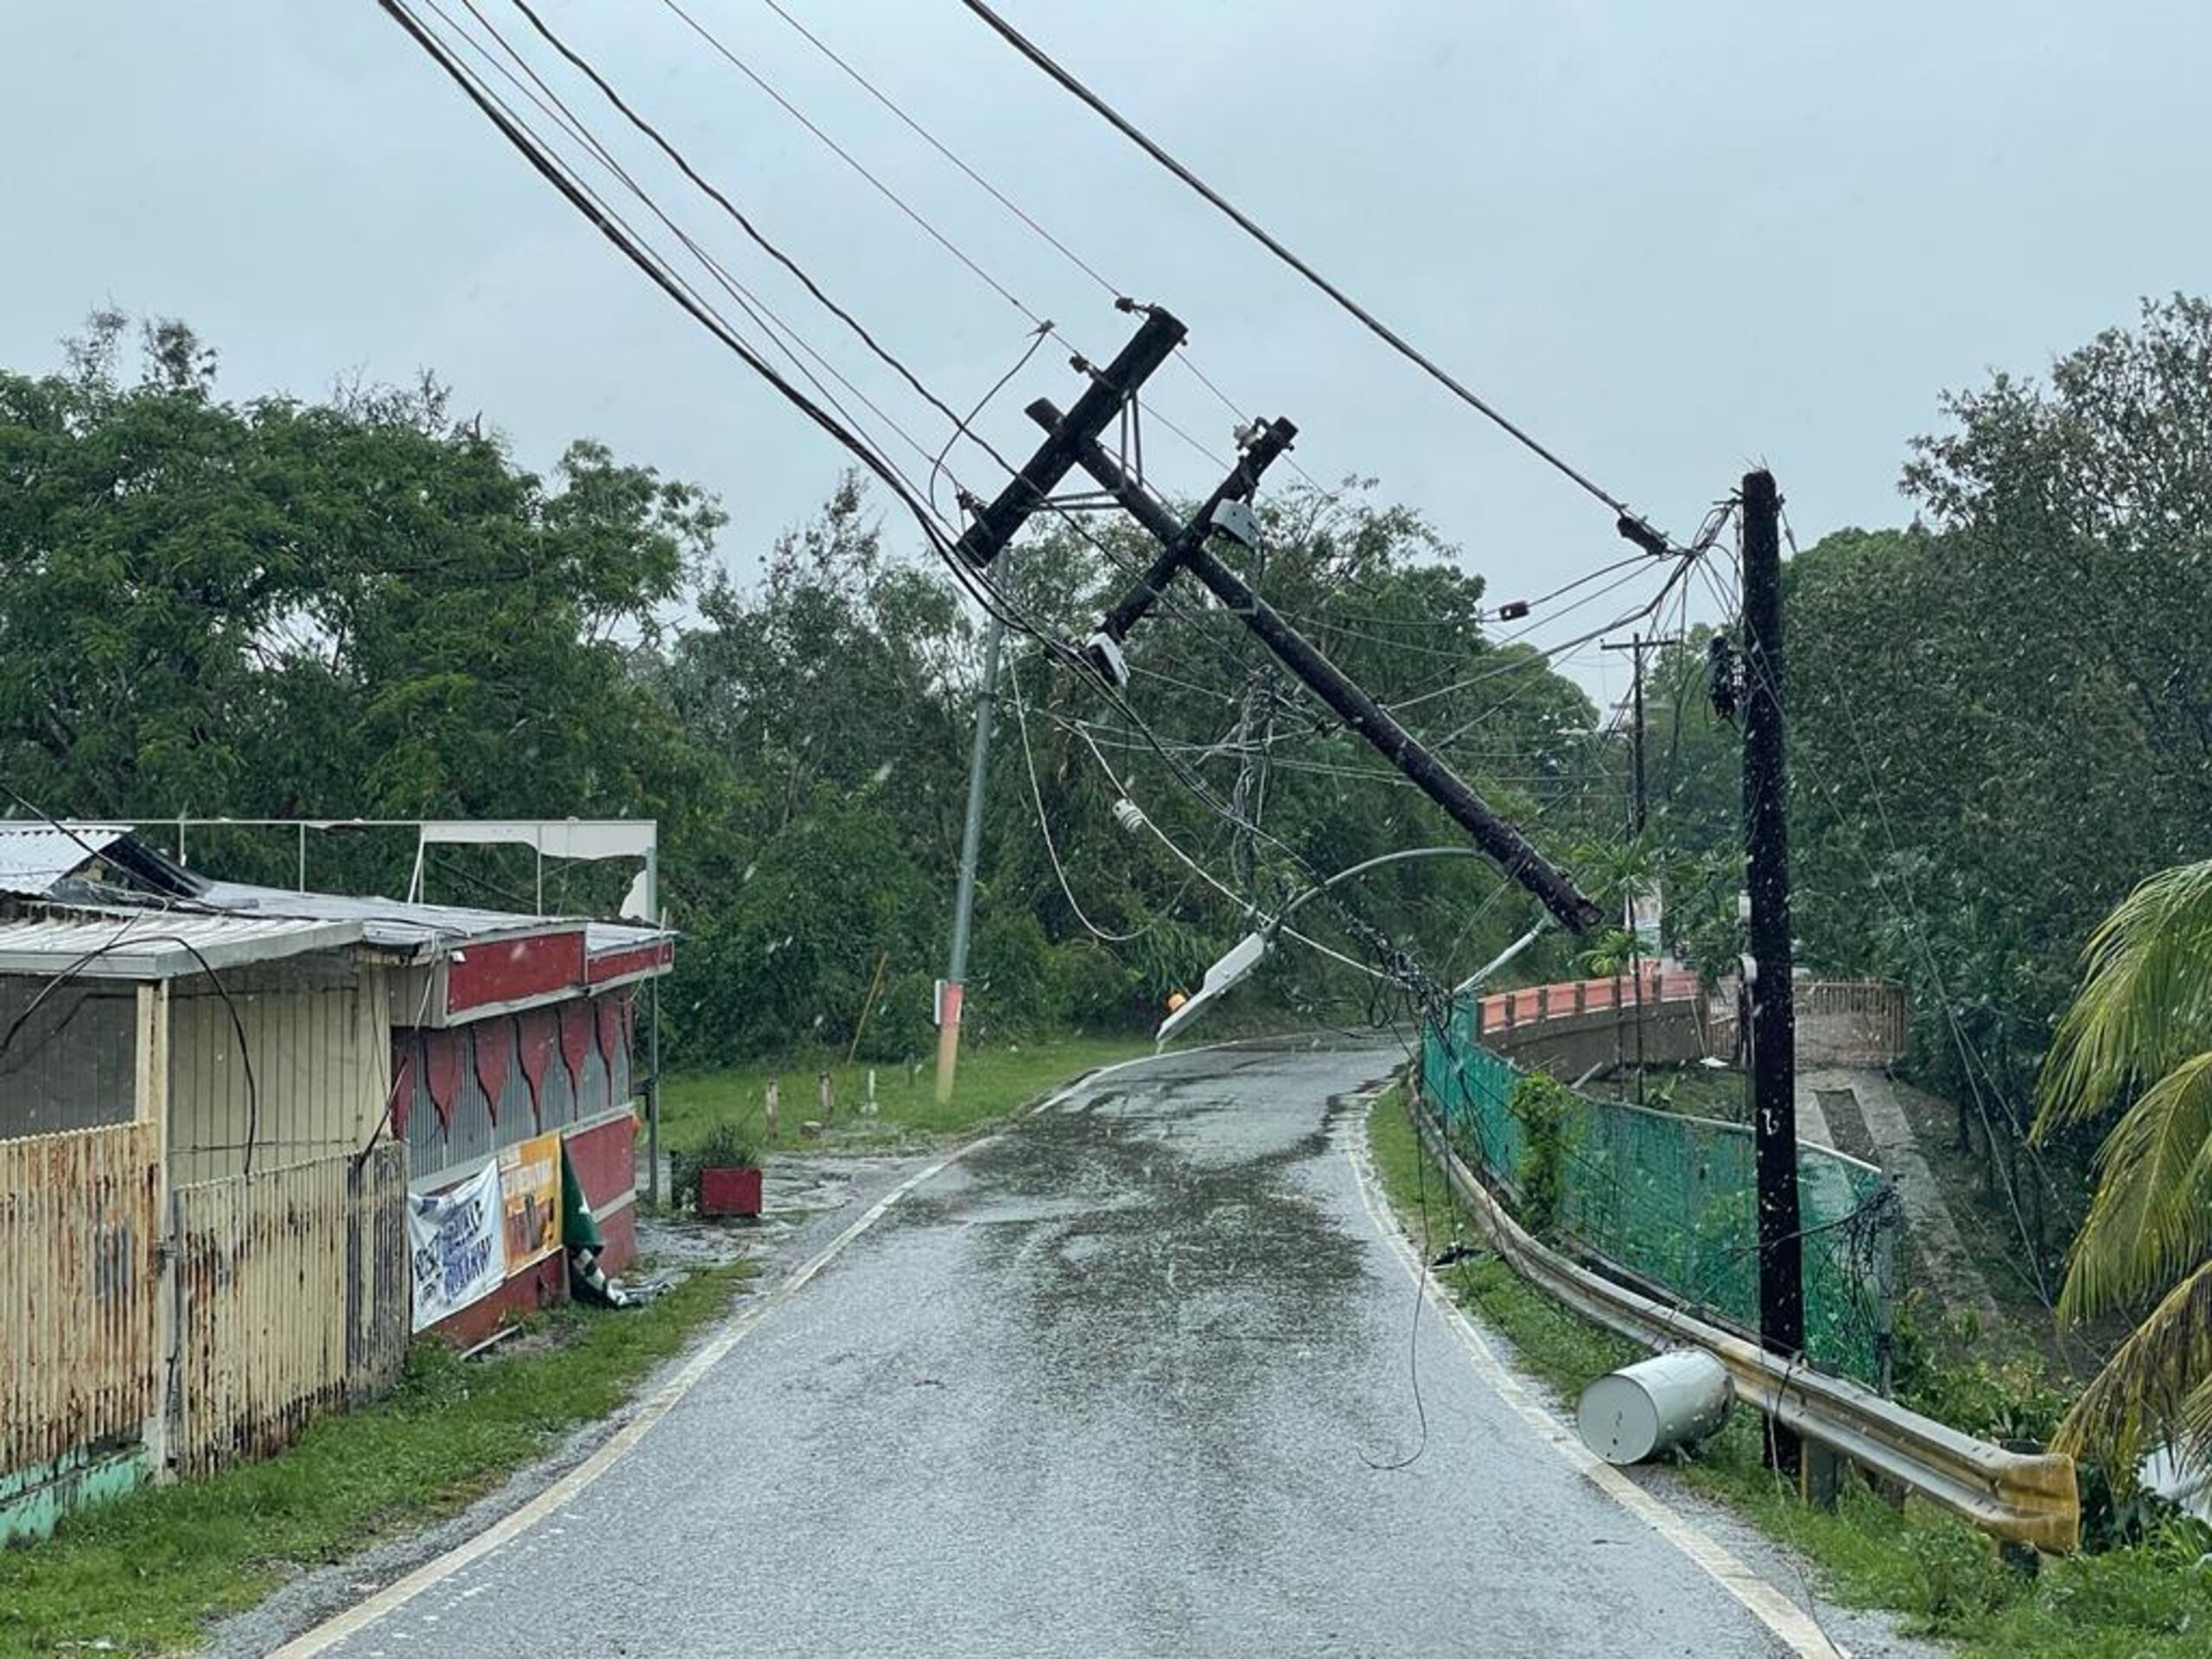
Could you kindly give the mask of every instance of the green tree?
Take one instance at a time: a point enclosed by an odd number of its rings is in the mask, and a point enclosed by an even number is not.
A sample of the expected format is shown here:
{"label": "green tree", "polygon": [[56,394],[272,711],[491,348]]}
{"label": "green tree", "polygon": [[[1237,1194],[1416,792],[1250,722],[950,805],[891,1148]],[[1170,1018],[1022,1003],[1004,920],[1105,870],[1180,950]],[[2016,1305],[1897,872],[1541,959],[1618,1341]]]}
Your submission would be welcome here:
{"label": "green tree", "polygon": [[548,481],[515,467],[498,439],[450,418],[435,382],[406,392],[356,391],[333,404],[217,399],[213,355],[181,323],[149,325],[138,380],[120,376],[122,318],[103,314],[71,352],[72,373],[36,378],[0,373],[0,762],[24,794],[76,813],[379,816],[561,815],[632,810],[656,791],[649,775],[680,741],[640,683],[636,668],[722,519],[709,499],[585,442],[571,446]]}
{"label": "green tree", "polygon": [[2139,885],[2090,936],[2081,989],[2059,1024],[2042,1077],[2037,1133],[2098,1122],[2121,1107],[2099,1154],[2099,1183],[2086,1220],[2072,1247],[2059,1313],[2070,1320],[2152,1306],[2069,1414],[2059,1439],[2063,1449],[2101,1452],[2117,1471],[2132,1472],[2148,1439],[2163,1431],[2194,1461],[2212,1460],[2212,861],[2167,869]]}

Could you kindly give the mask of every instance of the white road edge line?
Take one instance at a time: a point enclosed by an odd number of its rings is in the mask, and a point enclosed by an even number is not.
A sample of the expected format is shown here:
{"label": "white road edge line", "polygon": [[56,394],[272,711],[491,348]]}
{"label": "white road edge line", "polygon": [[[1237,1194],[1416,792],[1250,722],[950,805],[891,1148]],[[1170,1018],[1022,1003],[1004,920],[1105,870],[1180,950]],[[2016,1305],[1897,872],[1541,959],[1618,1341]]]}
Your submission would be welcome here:
{"label": "white road edge line", "polygon": [[[645,1402],[634,1417],[568,1474],[473,1537],[274,1650],[270,1659],[309,1659],[370,1627],[571,1503],[629,1452],[711,1370],[773,1312],[799,1291],[906,1195],[967,1156],[997,1143],[1007,1132],[1001,1130],[966,1143],[903,1179],[766,1296],[741,1313],[723,1332],[699,1351]],[[1023,1116],[1033,1116],[1056,1108],[1111,1074],[1155,1062],[1170,1055],[1156,1053],[1097,1068],[1032,1107]],[[1206,1051],[1195,1048],[1170,1051],[1175,1057]]]}
{"label": "white road edge line", "polygon": [[1427,1270],[1383,1203],[1369,1147],[1368,1128],[1377,1096],[1369,1096],[1343,1141],[1363,1205],[1378,1232],[1468,1353],[1474,1369],[1537,1435],[1576,1470],[1704,1571],[1802,1659],[1851,1659],[1812,1616],[1695,1524],[1589,1450],[1577,1433],[1554,1416],[1497,1357],[1473,1321]]}

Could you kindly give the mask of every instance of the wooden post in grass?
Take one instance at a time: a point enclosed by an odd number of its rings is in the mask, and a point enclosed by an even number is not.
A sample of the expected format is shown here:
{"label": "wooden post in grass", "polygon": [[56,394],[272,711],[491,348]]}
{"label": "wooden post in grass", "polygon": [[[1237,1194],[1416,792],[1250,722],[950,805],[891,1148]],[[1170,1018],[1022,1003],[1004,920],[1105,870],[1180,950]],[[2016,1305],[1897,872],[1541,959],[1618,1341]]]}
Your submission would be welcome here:
{"label": "wooden post in grass", "polygon": [[888,951],[880,952],[874,975],[849,1045],[845,1063],[849,1067],[854,1064],[866,1025],[880,988],[887,963]]}

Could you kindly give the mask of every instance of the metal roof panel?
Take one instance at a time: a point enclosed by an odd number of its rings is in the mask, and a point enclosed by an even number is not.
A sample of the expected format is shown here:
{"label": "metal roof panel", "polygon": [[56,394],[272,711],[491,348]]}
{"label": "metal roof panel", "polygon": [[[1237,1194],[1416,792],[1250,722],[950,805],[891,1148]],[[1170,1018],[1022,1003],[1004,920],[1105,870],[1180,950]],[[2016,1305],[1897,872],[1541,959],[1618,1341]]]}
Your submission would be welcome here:
{"label": "metal roof panel", "polygon": [[45,897],[60,880],[131,834],[129,830],[120,826],[83,823],[60,827],[40,821],[0,820],[0,893],[27,897]]}
{"label": "metal roof panel", "polygon": [[148,909],[98,912],[79,912],[0,923],[0,974],[50,976],[68,972],[78,977],[132,980],[166,980],[320,951],[339,950],[361,940],[359,922],[217,916]]}

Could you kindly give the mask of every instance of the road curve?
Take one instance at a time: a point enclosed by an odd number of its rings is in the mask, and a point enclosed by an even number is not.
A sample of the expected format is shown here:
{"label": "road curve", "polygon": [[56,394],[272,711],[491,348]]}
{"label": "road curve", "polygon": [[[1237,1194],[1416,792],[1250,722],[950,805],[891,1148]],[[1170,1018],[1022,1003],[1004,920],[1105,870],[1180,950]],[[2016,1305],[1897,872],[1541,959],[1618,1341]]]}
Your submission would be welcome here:
{"label": "road curve", "polygon": [[[1669,1510],[1592,1475],[1520,1389],[1431,1306],[1414,1319],[1414,1279],[1378,1225],[1351,1153],[1350,1093],[1385,1074],[1389,1054],[1245,1048],[1174,1056],[1105,1077],[913,1185],[797,1293],[779,1300],[580,1491],[574,1481],[474,1559],[425,1570],[418,1594],[312,1633],[298,1650],[423,1659],[441,1654],[1014,1656],[1764,1655],[1827,1651],[1808,1619]],[[1423,1444],[1408,1370],[1414,1348],[1429,1432]]]}

